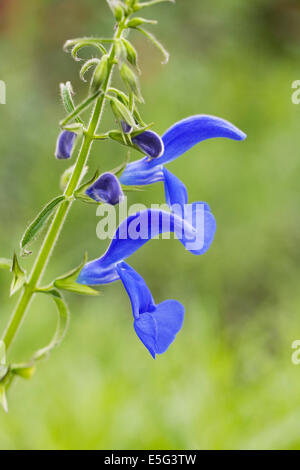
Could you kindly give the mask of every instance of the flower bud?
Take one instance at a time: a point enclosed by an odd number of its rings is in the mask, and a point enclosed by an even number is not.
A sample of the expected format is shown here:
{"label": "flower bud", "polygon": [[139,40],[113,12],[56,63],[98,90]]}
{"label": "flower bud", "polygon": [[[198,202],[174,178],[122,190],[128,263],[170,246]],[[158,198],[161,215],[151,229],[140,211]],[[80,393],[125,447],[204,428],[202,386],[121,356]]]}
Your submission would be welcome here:
{"label": "flower bud", "polygon": [[135,125],[135,121],[129,109],[121,102],[117,99],[115,98],[111,98],[110,103],[113,112],[117,119],[126,122],[129,126],[134,127]]}
{"label": "flower bud", "polygon": [[108,71],[108,55],[104,55],[101,60],[97,67],[95,69],[92,80],[91,85],[91,89],[92,93],[93,93],[97,92],[104,82],[107,77]]}
{"label": "flower bud", "polygon": [[112,11],[114,15],[117,22],[119,22],[122,20],[124,12],[123,9],[121,2],[118,0],[107,0],[110,8]]}
{"label": "flower bud", "polygon": [[75,141],[76,137],[76,133],[64,130],[60,133],[58,137],[56,146],[55,157],[58,159],[69,159],[71,156]]}
{"label": "flower bud", "polygon": [[128,62],[132,65],[136,67],[137,65],[137,53],[135,49],[131,43],[127,40],[124,38],[123,37],[122,42],[126,49],[127,57]]}
{"label": "flower bud", "polygon": [[125,134],[130,134],[132,132],[133,128],[133,127],[128,124],[124,121],[121,121],[121,125],[122,129]]}
{"label": "flower bud", "polygon": [[111,173],[103,173],[86,191],[86,195],[96,201],[113,205],[117,205],[124,199],[124,195],[121,188],[119,181],[115,175]]}
{"label": "flower bud", "polygon": [[159,158],[163,154],[164,150],[164,145],[162,140],[160,136],[151,130],[147,130],[139,134],[132,138],[132,142],[142,150],[145,154],[151,158]]}
{"label": "flower bud", "polygon": [[137,78],[135,74],[126,64],[122,64],[121,68],[120,69],[120,74],[122,79],[129,89],[131,91],[132,91],[138,101],[142,102],[144,101],[140,91],[139,83]]}

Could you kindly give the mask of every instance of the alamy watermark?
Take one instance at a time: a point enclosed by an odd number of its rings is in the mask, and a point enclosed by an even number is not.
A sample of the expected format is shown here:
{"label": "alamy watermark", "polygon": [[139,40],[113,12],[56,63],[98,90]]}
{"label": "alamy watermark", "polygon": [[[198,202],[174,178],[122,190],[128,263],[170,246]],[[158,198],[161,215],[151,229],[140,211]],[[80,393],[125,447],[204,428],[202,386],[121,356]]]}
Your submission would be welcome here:
{"label": "alamy watermark", "polygon": [[201,203],[189,204],[182,206],[176,203],[172,207],[172,212],[167,204],[152,204],[150,209],[142,204],[134,204],[128,207],[126,196],[123,201],[119,206],[119,212],[116,211],[116,207],[108,204],[103,204],[98,207],[96,213],[101,219],[96,228],[96,235],[100,240],[113,239],[118,228],[117,239],[146,240],[150,238],[155,239],[167,239],[176,238],[182,241],[188,250],[200,250],[204,247],[205,239],[205,204]]}
{"label": "alamy watermark", "polygon": [[6,104],[6,83],[2,80],[0,80],[0,104]]}
{"label": "alamy watermark", "polygon": [[293,104],[297,105],[300,104],[300,80],[296,80],[292,83],[291,87],[295,90],[292,94],[291,99]]}

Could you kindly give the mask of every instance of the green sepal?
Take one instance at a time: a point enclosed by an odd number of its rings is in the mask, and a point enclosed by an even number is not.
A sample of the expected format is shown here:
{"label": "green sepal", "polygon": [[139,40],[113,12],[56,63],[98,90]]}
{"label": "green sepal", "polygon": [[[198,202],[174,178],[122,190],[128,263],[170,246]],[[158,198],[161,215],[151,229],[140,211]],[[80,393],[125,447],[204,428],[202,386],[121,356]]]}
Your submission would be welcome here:
{"label": "green sepal", "polygon": [[163,55],[164,57],[162,64],[167,64],[169,60],[169,54],[167,50],[164,47],[157,39],[153,34],[142,28],[138,27],[136,29],[148,38],[156,48],[158,48]]}
{"label": "green sepal", "polygon": [[149,1],[148,1],[141,3],[134,2],[133,9],[135,12],[140,10],[140,9],[153,6],[160,3],[167,2],[175,3],[175,0],[151,0]]}
{"label": "green sepal", "polygon": [[[69,80],[68,82],[60,84],[60,92],[62,101],[64,106],[67,113],[71,113],[75,110],[75,105],[73,101],[72,96],[74,94],[71,83]],[[76,116],[76,121],[83,124],[83,122],[79,116]]]}
{"label": "green sepal", "polygon": [[137,135],[138,135],[144,132],[149,129],[153,126],[152,122],[150,125],[132,132],[130,135],[131,140],[124,141],[124,135],[121,131],[117,130],[113,130],[109,132],[108,133],[108,137],[113,140],[116,141],[121,144],[136,150],[144,155],[146,154],[137,146],[133,143],[132,143],[131,139]]}
{"label": "green sepal", "polygon": [[135,67],[138,67],[137,62],[138,58],[136,49],[134,47],[127,39],[123,38],[122,37],[122,42],[124,45],[126,49],[127,57],[128,62]]}
{"label": "green sepal", "polygon": [[23,287],[26,281],[26,274],[20,266],[17,258],[16,254],[14,254],[13,261],[11,269],[11,271],[13,274],[13,278],[10,289],[10,296],[14,295],[15,293]]}
{"label": "green sepal", "polygon": [[39,291],[51,296],[56,305],[57,309],[58,317],[57,325],[55,333],[51,341],[47,346],[43,348],[38,350],[33,356],[32,360],[33,362],[42,360],[47,359],[52,351],[57,347],[58,347],[64,338],[68,328],[69,322],[69,311],[67,306],[62,295],[56,290],[52,289],[48,291]]}
{"label": "green sepal", "polygon": [[34,364],[12,364],[9,369],[12,374],[20,377],[27,380],[30,380],[34,374],[36,370],[36,368]]}
{"label": "green sepal", "polygon": [[140,87],[138,79],[135,74],[126,64],[122,64],[120,68],[120,74],[123,81],[127,87],[134,95],[137,100],[143,104],[144,100],[141,94]]}
{"label": "green sepal", "polygon": [[43,228],[47,223],[50,217],[53,213],[55,209],[59,205],[65,200],[65,196],[62,195],[57,197],[48,203],[42,210],[34,220],[28,227],[25,232],[21,240],[20,244],[21,252],[22,256],[32,254],[25,249],[31,241],[32,242],[36,238]]}
{"label": "green sepal", "polygon": [[69,124],[67,124],[64,126],[63,127],[64,130],[75,133],[77,135],[82,135],[85,129],[83,124],[78,122],[75,123]]}
{"label": "green sepal", "polygon": [[144,24],[157,24],[157,21],[155,20],[151,20],[143,18],[135,17],[127,21],[126,25],[128,28],[132,28],[134,29]]}
{"label": "green sepal", "polygon": [[0,269],[9,270],[10,272],[12,265],[12,260],[5,258],[0,258]]}
{"label": "green sepal", "polygon": [[88,286],[79,284],[76,281],[81,271],[87,262],[87,255],[85,255],[83,262],[79,266],[63,276],[56,279],[53,283],[53,285],[56,289],[68,291],[82,295],[96,296],[99,295],[99,292],[92,288]]}
{"label": "green sepal", "polygon": [[95,204],[99,205],[100,203],[93,200],[85,194],[86,191],[98,178],[100,174],[98,169],[96,171],[93,177],[85,183],[80,186],[74,193],[74,195],[75,199],[84,202],[91,204]]}
{"label": "green sepal", "polygon": [[104,54],[101,60],[95,69],[94,72],[91,83],[91,92],[94,93],[98,91],[106,80],[108,73],[109,56]]}
{"label": "green sepal", "polygon": [[122,102],[117,99],[113,97],[111,97],[110,102],[111,107],[113,112],[117,119],[123,120],[124,121],[132,127],[135,127],[136,125],[134,118],[130,111]]}
{"label": "green sepal", "polygon": [[83,65],[80,71],[80,77],[82,81],[86,82],[85,75],[90,69],[91,68],[98,65],[100,61],[98,58],[93,58],[88,60],[83,64]]}

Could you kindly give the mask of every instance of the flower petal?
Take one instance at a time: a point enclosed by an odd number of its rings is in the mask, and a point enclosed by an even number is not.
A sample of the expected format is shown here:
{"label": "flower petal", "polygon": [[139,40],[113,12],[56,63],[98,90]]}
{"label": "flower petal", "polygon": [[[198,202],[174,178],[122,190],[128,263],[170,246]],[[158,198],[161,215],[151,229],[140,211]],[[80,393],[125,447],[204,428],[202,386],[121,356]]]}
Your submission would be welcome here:
{"label": "flower petal", "polygon": [[239,141],[246,139],[246,134],[229,122],[218,117],[206,115],[195,115],[178,122],[169,129],[163,136],[163,140],[165,148],[164,155],[155,163],[160,164],[165,164],[177,158],[185,153],[195,145],[205,140],[213,138],[227,138]]}
{"label": "flower petal", "polygon": [[155,132],[150,130],[146,130],[132,138],[132,142],[136,145],[148,156],[153,159],[158,158],[163,154],[164,150],[164,145],[162,140],[160,136]]}
{"label": "flower petal", "polygon": [[179,205],[182,209],[185,204],[187,204],[188,200],[187,190],[184,184],[174,175],[165,168],[163,168],[164,177],[164,181],[166,201],[172,211],[176,213],[177,212],[177,208]]}
{"label": "flower petal", "polygon": [[147,185],[162,181],[163,181],[163,169],[162,165],[152,165],[152,162],[156,162],[156,160],[149,161],[148,156],[139,160],[129,163],[120,177],[120,182],[123,184],[128,186],[133,185]]}
{"label": "flower petal", "polygon": [[[207,203],[203,202],[195,202],[184,207],[183,217],[185,222],[184,228],[187,226],[191,226],[195,229],[191,237],[191,230],[187,231],[184,230],[180,233],[175,232],[177,236],[186,249],[195,255],[201,255],[208,251],[214,239],[216,228],[216,221]],[[180,215],[178,210],[178,216]]]}
{"label": "flower petal", "polygon": [[145,312],[149,312],[155,309],[155,304],[152,295],[143,278],[131,267],[125,262],[120,262],[116,267],[117,271],[131,301],[132,309],[134,318],[138,319],[140,315]]}
{"label": "flower petal", "polygon": [[119,181],[115,175],[111,173],[104,173],[86,190],[86,194],[95,201],[115,205],[119,204],[124,198],[124,195],[121,188]]}
{"label": "flower petal", "polygon": [[184,318],[184,308],[182,304],[175,300],[166,300],[157,306],[153,312],[141,314],[138,319],[134,321],[134,327],[138,336],[142,342],[149,351],[154,359],[155,355],[164,353],[175,339],[176,335],[182,327]]}
{"label": "flower petal", "polygon": [[162,156],[156,159],[150,160],[144,158],[128,164],[120,179],[121,183],[127,185],[142,185],[151,184],[163,180],[162,165],[166,164],[182,155],[195,145],[205,140],[212,138],[218,138],[222,137],[240,141],[246,139],[246,134],[227,121],[217,117],[206,115],[195,115],[182,120],[174,125],[163,135],[162,140],[164,144],[164,152]]}
{"label": "flower petal", "polygon": [[73,132],[67,131],[63,131],[59,134],[56,145],[55,157],[58,159],[69,159],[71,156],[76,137],[76,134]]}
{"label": "flower petal", "polygon": [[160,234],[169,232],[182,233],[184,232],[185,236],[191,239],[196,236],[194,227],[175,214],[164,211],[148,209],[137,213],[129,217],[121,223],[116,232],[106,253],[99,259],[93,261],[85,265],[78,278],[77,282],[89,285],[105,284],[119,279],[119,275],[116,269],[116,264],[124,260],[130,256],[150,240]]}

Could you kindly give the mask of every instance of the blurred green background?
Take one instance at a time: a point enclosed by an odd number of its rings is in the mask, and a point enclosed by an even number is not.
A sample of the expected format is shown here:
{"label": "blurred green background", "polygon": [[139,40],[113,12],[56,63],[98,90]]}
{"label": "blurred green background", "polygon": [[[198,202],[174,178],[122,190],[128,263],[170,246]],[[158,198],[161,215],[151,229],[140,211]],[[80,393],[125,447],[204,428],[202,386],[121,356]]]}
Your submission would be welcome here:
{"label": "blurred green background", "polygon": [[[157,302],[174,297],[187,307],[184,328],[168,351],[154,361],[134,333],[130,303],[121,282],[104,287],[100,298],[68,297],[72,315],[70,330],[65,341],[49,360],[40,364],[32,381],[16,381],[9,394],[10,414],[0,413],[0,449],[285,449],[300,448],[300,367],[291,363],[291,343],[300,337],[300,262],[299,185],[300,163],[300,107],[291,103],[291,83],[300,78],[300,4],[295,0],[177,0],[176,6],[165,3],[154,8],[146,14],[160,20],[156,32],[171,53],[170,64],[162,67],[160,54],[142,37],[134,36],[139,51],[143,90],[146,102],[142,112],[146,121],[155,121],[155,130],[162,132],[177,120],[196,113],[214,114],[230,120],[249,135],[244,143],[218,139],[204,142],[167,167],[187,184],[190,201],[205,200],[210,204],[218,222],[216,238],[209,252],[200,258],[187,254],[176,241],[153,241],[132,257],[130,263],[146,280]],[[83,35],[111,35],[113,21],[105,0],[0,0],[0,79],[7,83],[7,105],[0,105],[0,217],[0,256],[10,257],[18,244],[25,225],[33,219],[43,204],[59,193],[59,176],[69,163],[55,161],[53,156],[59,121],[64,115],[58,92],[58,82],[71,80],[78,100],[85,96],[86,87],[78,78],[78,65],[61,49],[65,40]],[[102,255],[108,243],[97,240],[95,207],[77,204],[73,208],[48,269],[45,282],[79,264],[86,248],[91,258]],[[11,360],[23,360],[50,338],[55,325],[55,314],[50,300],[42,297],[35,300],[12,350]],[[115,143],[95,143],[90,161],[90,170],[112,168],[121,162],[126,152]],[[4,328],[16,299],[7,299],[10,277],[0,271],[0,330]],[[130,194],[129,202],[165,202],[162,185],[158,184],[141,194]],[[108,112],[102,130],[112,124]],[[30,270],[31,260],[26,259],[23,264]]]}

